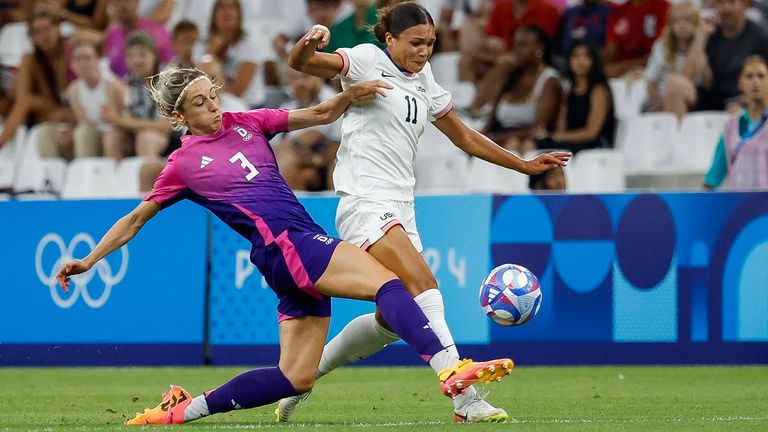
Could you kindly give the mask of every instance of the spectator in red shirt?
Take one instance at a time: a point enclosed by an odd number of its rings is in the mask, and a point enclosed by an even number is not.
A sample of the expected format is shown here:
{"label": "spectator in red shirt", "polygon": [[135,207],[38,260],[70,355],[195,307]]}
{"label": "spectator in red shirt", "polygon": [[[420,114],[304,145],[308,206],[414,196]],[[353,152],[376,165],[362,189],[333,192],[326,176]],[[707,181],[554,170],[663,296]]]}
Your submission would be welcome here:
{"label": "spectator in red shirt", "polygon": [[609,16],[606,48],[605,49],[605,72],[608,77],[617,77],[633,70],[640,70],[645,67],[653,45],[665,26],[669,3],[665,0],[631,0],[626,3],[615,7]]}
{"label": "spectator in red shirt", "polygon": [[[472,111],[476,111],[485,105],[494,101],[500,93],[506,76],[514,69],[518,61],[512,51],[514,47],[514,35],[519,28],[534,26],[543,31],[547,38],[552,40],[559,30],[561,15],[557,8],[545,0],[498,0],[493,6],[489,13],[485,30],[487,37],[473,57],[464,54],[463,65],[464,76],[476,82],[478,89],[471,106]],[[474,58],[477,62],[474,68],[470,69],[466,67],[466,61]],[[493,65],[486,65],[483,61],[490,59]]]}
{"label": "spectator in red shirt", "polygon": [[485,30],[486,35],[503,39],[508,51],[513,45],[513,37],[517,28],[529,25],[534,25],[540,28],[551,38],[555,38],[559,27],[561,15],[557,8],[545,0],[498,0],[491,10]]}

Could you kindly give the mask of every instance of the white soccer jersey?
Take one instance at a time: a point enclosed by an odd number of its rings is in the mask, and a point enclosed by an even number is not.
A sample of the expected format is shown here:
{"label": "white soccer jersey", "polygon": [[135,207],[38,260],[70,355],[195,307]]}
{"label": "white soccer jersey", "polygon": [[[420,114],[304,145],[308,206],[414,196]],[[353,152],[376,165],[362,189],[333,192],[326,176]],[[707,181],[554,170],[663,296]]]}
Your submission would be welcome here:
{"label": "white soccer jersey", "polygon": [[386,97],[377,96],[372,103],[351,106],[343,116],[341,144],[337,156],[338,160],[334,173],[334,183],[337,192],[364,197],[412,201],[415,182],[413,167],[419,138],[423,132],[427,121],[434,121],[451,110],[451,95],[435,82],[429,63],[417,74],[407,74],[400,71],[383,50],[372,44],[361,44],[353,48],[342,48],[336,51],[343,59],[343,67],[340,75],[343,88],[362,81],[377,80],[386,81],[395,88],[385,91]]}

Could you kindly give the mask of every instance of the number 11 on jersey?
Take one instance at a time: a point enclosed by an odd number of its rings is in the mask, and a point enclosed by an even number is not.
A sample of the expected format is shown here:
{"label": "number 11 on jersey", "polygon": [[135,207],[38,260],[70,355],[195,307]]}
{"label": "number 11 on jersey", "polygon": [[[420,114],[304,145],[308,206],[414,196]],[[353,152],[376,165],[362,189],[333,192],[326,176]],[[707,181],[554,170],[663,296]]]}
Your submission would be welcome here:
{"label": "number 11 on jersey", "polygon": [[[416,98],[411,96],[405,95],[406,104],[408,109],[407,114],[405,121],[408,123],[416,124],[418,115],[417,102]],[[413,106],[413,108],[410,107]]]}

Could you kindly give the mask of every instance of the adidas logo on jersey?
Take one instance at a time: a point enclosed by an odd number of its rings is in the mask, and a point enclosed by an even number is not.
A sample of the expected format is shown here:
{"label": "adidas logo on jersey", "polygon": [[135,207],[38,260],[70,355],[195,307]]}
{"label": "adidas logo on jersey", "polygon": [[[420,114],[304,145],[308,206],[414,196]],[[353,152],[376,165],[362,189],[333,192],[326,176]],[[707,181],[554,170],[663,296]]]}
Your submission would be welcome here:
{"label": "adidas logo on jersey", "polygon": [[214,160],[212,157],[204,156],[202,156],[200,164],[200,168],[204,168],[205,167]]}

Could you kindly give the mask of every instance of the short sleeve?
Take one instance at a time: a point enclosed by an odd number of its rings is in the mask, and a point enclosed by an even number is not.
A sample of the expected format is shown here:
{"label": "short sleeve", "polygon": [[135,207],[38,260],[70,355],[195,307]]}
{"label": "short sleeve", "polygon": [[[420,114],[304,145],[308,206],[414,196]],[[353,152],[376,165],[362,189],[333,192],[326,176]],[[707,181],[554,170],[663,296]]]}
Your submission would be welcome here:
{"label": "short sleeve", "polygon": [[285,109],[267,109],[265,108],[242,112],[227,113],[230,120],[228,126],[234,123],[245,123],[254,127],[260,131],[269,139],[279,133],[288,132],[288,117],[289,111]]}
{"label": "short sleeve", "polygon": [[722,184],[727,174],[728,169],[727,165],[725,145],[725,140],[722,135],[716,147],[712,163],[704,178],[704,182],[708,187],[717,188]]}
{"label": "short sleeve", "polygon": [[367,73],[376,65],[377,59],[377,55],[381,50],[373,44],[366,43],[358,45],[352,48],[339,48],[334,52],[342,57],[343,63],[342,69],[339,75],[347,78],[353,81],[357,81],[362,80]]}
{"label": "short sleeve", "polygon": [[451,94],[437,83],[434,78],[430,67],[427,71],[427,76],[430,92],[430,96],[429,121],[435,121],[449,112],[452,108],[452,103]]}
{"label": "short sleeve", "polygon": [[184,193],[187,189],[185,182],[182,179],[174,162],[176,151],[169,156],[168,163],[162,171],[155,182],[153,189],[143,197],[143,201],[154,201],[164,208],[174,204],[184,198]]}

